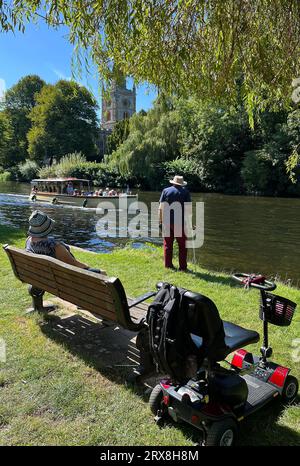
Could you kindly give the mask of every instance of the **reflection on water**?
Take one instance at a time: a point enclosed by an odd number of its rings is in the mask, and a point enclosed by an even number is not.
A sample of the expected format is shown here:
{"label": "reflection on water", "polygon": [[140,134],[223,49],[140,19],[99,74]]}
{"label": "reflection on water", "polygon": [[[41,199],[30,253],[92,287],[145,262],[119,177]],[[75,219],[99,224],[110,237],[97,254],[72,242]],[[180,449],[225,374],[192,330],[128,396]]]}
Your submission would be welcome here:
{"label": "reflection on water", "polygon": [[[189,252],[191,260],[213,270],[237,270],[247,272],[260,272],[274,277],[276,275],[285,280],[290,279],[295,285],[300,286],[300,239],[298,230],[300,223],[300,199],[262,198],[193,193],[193,201],[203,201],[205,206],[205,235],[204,244],[202,248]],[[48,213],[56,221],[55,235],[69,243],[95,251],[108,252],[117,245],[124,245],[130,238],[107,238],[107,231],[101,227],[98,232],[100,236],[96,233],[96,225],[100,218],[92,208],[88,210],[43,204],[33,204],[28,201],[29,184],[16,183],[0,183],[0,222],[27,230],[27,220],[32,210],[39,208]],[[149,207],[151,202],[158,201],[159,193],[141,192],[138,199],[144,201]],[[141,238],[134,238],[134,247],[141,247],[143,242],[149,241],[148,231],[140,230]],[[156,238],[156,242],[162,242]]]}

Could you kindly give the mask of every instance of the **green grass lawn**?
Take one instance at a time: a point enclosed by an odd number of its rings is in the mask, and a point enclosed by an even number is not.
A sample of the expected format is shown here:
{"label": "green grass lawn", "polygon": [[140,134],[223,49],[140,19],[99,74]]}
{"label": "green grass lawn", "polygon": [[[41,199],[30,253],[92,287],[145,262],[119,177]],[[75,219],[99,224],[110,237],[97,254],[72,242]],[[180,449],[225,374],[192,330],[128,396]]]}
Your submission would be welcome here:
{"label": "green grass lawn", "polygon": [[[6,341],[7,361],[0,363],[0,445],[193,445],[197,438],[197,432],[186,426],[171,424],[161,429],[155,424],[146,399],[127,385],[118,373],[108,373],[99,368],[91,356],[90,361],[79,353],[70,352],[66,345],[46,335],[40,329],[38,316],[24,317],[24,311],[30,304],[27,286],[15,279],[5,253],[0,250],[1,279],[0,284],[0,337]],[[173,271],[167,272],[163,267],[162,250],[157,248],[133,249],[129,247],[115,250],[110,254],[93,254],[75,251],[77,257],[95,267],[105,268],[109,275],[120,277],[129,296],[136,296],[154,288],[157,282],[163,280],[208,295],[216,304],[222,318],[261,332],[262,326],[258,316],[258,292],[247,292],[235,286],[228,275],[215,273],[190,265],[196,273],[188,274]],[[287,408],[276,401],[240,424],[240,445],[300,445],[300,411],[299,404]],[[275,361],[292,368],[294,375],[300,379],[299,363],[294,361],[292,342],[299,336],[300,309],[289,328],[270,327],[270,341],[273,347]],[[23,247],[25,236],[24,232],[0,226],[0,243],[7,243]],[[276,292],[300,304],[300,291],[280,284]],[[259,352],[260,343],[248,347],[254,351]]]}

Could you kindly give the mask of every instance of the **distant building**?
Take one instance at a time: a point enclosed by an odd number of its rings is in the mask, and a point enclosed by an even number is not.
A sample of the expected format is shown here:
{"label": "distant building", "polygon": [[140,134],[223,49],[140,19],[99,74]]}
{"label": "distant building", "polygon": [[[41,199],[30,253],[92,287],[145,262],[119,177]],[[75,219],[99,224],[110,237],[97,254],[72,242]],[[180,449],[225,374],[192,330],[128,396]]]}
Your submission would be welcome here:
{"label": "distant building", "polygon": [[107,130],[112,130],[117,121],[120,121],[131,117],[136,111],[136,89],[134,85],[132,91],[126,88],[126,78],[121,78],[117,81],[113,81],[109,99],[102,98],[102,114],[101,123],[102,129]]}
{"label": "distant building", "polygon": [[101,128],[99,132],[99,137],[97,143],[101,158],[106,154],[107,144],[107,138],[111,133],[113,128],[117,122],[131,117],[136,111],[136,89],[134,85],[132,90],[127,89],[126,84],[126,79],[122,77],[117,81],[113,81],[109,99],[102,98],[101,106],[102,110],[101,123]]}

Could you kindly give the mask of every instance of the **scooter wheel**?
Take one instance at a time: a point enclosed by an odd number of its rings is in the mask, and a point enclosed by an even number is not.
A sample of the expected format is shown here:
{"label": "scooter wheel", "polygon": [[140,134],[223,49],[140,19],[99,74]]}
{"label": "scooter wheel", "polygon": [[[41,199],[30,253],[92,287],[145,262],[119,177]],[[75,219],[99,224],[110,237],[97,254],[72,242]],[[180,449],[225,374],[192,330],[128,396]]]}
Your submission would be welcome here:
{"label": "scooter wheel", "polygon": [[293,403],[297,396],[299,385],[298,380],[293,376],[288,375],[285,382],[281,397],[283,402],[289,404]]}
{"label": "scooter wheel", "polygon": [[208,430],[206,437],[205,446],[230,446],[234,445],[237,437],[237,426],[236,422],[232,419],[226,419],[226,420],[214,422]]}
{"label": "scooter wheel", "polygon": [[158,410],[162,409],[161,408],[162,401],[163,397],[163,391],[160,385],[158,383],[153,389],[150,396],[149,401],[150,408],[152,413],[155,415],[157,415]]}

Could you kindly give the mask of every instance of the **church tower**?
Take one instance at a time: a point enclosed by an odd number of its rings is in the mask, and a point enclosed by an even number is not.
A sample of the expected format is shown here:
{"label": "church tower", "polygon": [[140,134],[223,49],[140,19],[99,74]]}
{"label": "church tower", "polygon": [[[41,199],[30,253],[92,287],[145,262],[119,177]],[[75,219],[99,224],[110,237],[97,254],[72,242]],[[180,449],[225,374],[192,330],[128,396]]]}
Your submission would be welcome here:
{"label": "church tower", "polygon": [[131,117],[136,111],[136,89],[134,85],[132,90],[127,89],[126,84],[126,80],[124,77],[120,77],[117,81],[113,81],[111,90],[110,94],[110,98],[106,99],[102,98],[102,119],[101,117],[102,128],[105,130],[112,130],[117,121],[120,121]]}

